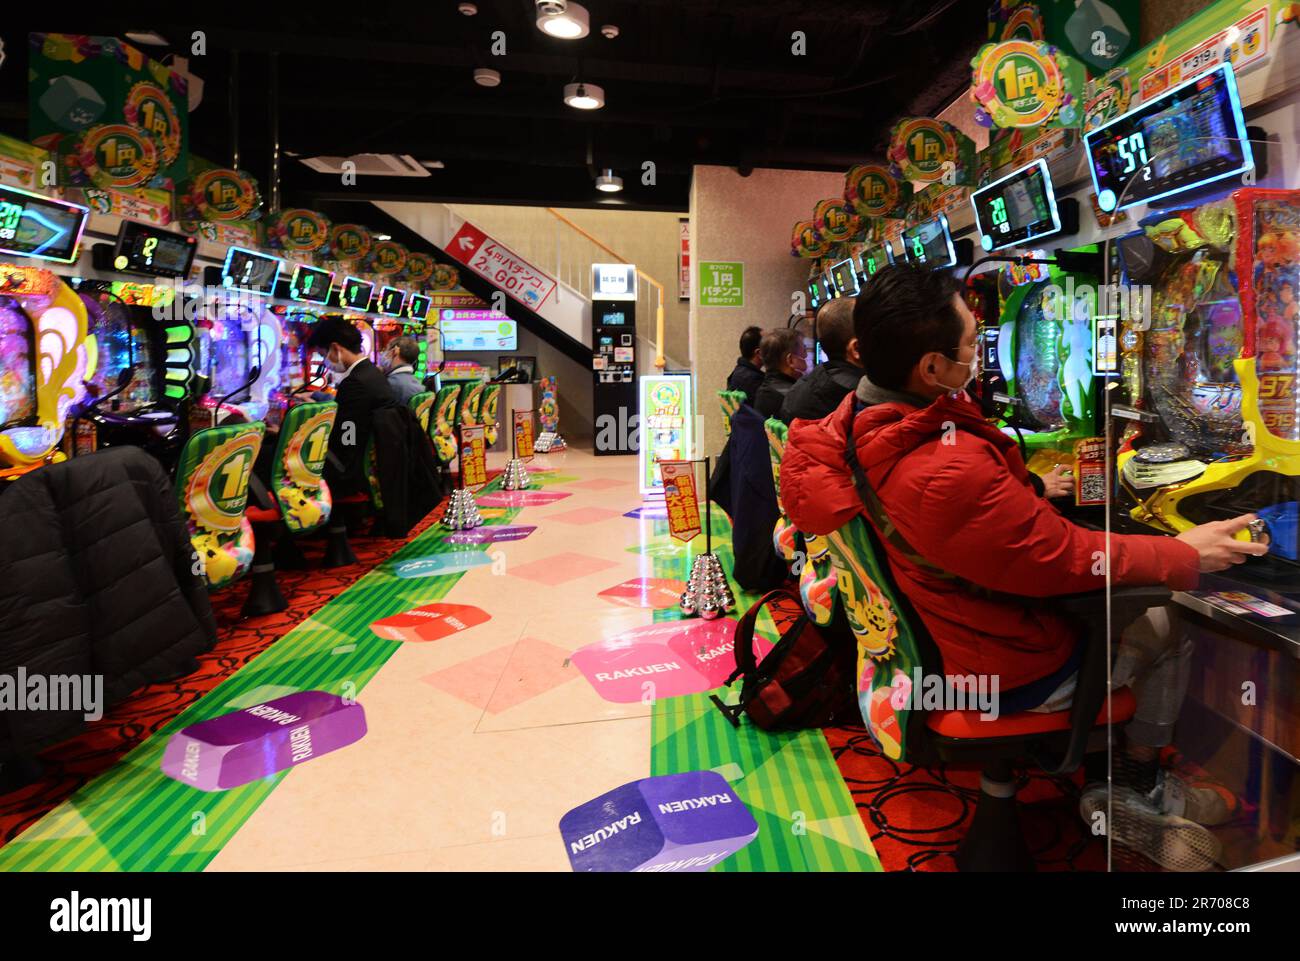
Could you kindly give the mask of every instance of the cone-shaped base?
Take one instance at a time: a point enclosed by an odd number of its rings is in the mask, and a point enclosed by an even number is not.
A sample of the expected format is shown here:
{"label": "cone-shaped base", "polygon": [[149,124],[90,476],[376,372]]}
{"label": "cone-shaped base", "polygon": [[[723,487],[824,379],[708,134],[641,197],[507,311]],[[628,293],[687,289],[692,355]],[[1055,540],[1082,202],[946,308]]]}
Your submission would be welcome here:
{"label": "cone-shaped base", "polygon": [[481,526],[483,522],[473,492],[466,489],[458,489],[453,491],[449,500],[442,519],[442,525],[451,530],[466,530]]}
{"label": "cone-shaped base", "polygon": [[507,463],[502,476],[502,489],[510,491],[526,489],[531,483],[524,462],[518,458],[513,458]]}

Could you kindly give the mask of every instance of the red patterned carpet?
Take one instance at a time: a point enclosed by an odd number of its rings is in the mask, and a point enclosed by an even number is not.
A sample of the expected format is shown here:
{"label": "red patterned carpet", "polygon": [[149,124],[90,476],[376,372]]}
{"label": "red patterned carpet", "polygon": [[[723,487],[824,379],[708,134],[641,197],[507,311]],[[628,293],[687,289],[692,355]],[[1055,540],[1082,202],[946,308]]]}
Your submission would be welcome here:
{"label": "red patterned carpet", "polygon": [[90,723],[82,734],[39,755],[45,771],[37,782],[0,797],[0,845],[6,844],[200,698],[434,522],[441,512],[437,508],[403,540],[353,535],[351,542],[359,563],[330,570],[320,568],[324,540],[307,541],[302,545],[309,564],[305,571],[279,571],[278,580],[290,607],[278,614],[241,621],[240,612],[247,589],[242,583],[212,596],[212,600],[219,638],[213,650],[199,657],[199,671],[177,681],[147,686],[113,708],[98,721]]}
{"label": "red patterned carpet", "polygon": [[[922,768],[891,761],[877,750],[863,727],[826,729],[826,738],[886,871],[956,871],[953,855],[973,815],[978,794],[979,770],[946,767]],[[1035,774],[1022,776],[1019,797],[1022,826],[1039,871],[1105,871],[1104,840],[1092,837],[1078,813],[1076,798],[1081,776],[1072,781]]]}

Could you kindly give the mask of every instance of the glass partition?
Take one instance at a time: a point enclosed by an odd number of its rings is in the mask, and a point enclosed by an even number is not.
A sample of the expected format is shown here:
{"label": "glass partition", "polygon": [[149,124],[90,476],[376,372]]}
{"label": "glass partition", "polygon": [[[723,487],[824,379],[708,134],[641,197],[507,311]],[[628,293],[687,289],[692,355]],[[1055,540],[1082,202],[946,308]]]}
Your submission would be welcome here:
{"label": "glass partition", "polygon": [[[1134,696],[1113,696],[1107,778],[1084,790],[1084,813],[1106,837],[1109,866],[1116,871],[1233,871],[1271,862],[1300,870],[1300,565],[1297,511],[1300,464],[1300,181],[1294,140],[1247,141],[1261,175],[1234,175],[1196,190],[1126,209],[1129,229],[1105,243],[1106,281],[1098,314],[1118,320],[1119,370],[1104,392],[1111,510],[1107,516],[1111,561],[1116,561],[1121,534],[1174,538],[1200,525],[1220,523],[1219,533],[1266,551],[1222,570],[1189,576],[1167,602],[1136,618],[1112,562],[1107,572],[1112,691],[1125,686]],[[1126,189],[1139,189],[1152,176],[1165,183],[1221,154],[1238,152],[1242,142],[1219,136],[1183,136],[1152,141],[1163,145],[1137,169]]]}

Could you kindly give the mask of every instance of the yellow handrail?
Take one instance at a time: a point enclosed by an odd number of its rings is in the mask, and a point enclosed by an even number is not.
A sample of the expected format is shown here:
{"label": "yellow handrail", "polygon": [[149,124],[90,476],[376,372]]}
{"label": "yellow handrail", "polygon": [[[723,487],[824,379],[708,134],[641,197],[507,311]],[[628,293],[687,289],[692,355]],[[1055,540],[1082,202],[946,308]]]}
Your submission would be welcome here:
{"label": "yellow handrail", "polygon": [[[654,363],[656,368],[662,370],[666,365],[663,346],[664,340],[664,288],[662,284],[639,268],[636,269],[637,276],[656,289],[657,293],[656,324],[656,355]],[[616,252],[555,209],[548,207],[546,211],[620,263],[631,264],[629,260]]]}

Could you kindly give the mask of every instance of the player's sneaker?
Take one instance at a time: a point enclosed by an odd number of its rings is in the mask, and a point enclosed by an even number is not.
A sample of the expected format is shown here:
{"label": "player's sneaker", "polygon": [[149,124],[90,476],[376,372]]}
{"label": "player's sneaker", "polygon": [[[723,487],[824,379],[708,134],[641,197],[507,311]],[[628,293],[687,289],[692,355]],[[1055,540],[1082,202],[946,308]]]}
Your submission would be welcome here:
{"label": "player's sneaker", "polygon": [[1184,818],[1204,826],[1214,826],[1223,824],[1233,819],[1238,814],[1239,802],[1235,795],[1223,785],[1207,777],[1198,777],[1182,772],[1163,769],[1158,773],[1156,788],[1147,798],[1164,813]]}
{"label": "player's sneaker", "polygon": [[1098,811],[1110,818],[1108,834],[1115,844],[1138,853],[1169,871],[1182,872],[1208,871],[1214,868],[1221,851],[1220,843],[1205,827],[1178,815],[1167,813],[1153,803],[1153,799],[1139,794],[1131,788],[1115,787],[1112,803],[1108,812],[1108,786],[1102,782],[1085,787],[1080,799],[1080,813],[1091,826]]}

